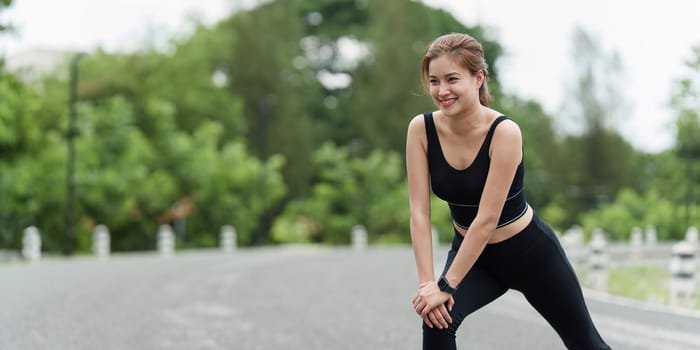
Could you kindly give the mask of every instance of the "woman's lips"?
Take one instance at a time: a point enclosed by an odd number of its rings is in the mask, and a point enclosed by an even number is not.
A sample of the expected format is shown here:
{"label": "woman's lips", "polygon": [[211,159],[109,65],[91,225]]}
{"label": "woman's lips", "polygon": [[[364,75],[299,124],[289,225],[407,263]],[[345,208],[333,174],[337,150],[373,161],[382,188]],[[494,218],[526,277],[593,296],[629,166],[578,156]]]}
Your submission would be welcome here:
{"label": "woman's lips", "polygon": [[447,108],[454,104],[454,103],[456,100],[456,98],[450,98],[446,99],[443,99],[439,100],[439,103],[442,108]]}

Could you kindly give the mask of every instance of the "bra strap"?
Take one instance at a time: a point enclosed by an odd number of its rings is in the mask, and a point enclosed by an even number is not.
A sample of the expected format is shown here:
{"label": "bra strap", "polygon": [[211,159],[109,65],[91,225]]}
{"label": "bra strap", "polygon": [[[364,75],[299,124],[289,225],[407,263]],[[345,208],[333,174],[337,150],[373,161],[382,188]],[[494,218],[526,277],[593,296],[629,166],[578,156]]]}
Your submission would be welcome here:
{"label": "bra strap", "polygon": [[502,115],[495,119],[490,128],[484,141],[484,145],[490,145],[493,135],[497,126],[497,125],[503,121],[509,119],[505,116]]}
{"label": "bra strap", "polygon": [[433,114],[432,112],[427,112],[423,114],[424,118],[426,133],[428,144],[428,151],[430,152],[437,149],[438,145],[435,145],[438,141],[436,128],[434,123]]}

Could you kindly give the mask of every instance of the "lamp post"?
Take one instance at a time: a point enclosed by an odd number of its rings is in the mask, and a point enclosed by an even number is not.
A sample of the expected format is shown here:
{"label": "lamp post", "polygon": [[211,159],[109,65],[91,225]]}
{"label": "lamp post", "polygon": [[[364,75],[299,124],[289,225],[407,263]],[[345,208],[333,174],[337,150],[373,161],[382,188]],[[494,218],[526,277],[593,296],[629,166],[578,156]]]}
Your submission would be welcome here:
{"label": "lamp post", "polygon": [[68,150],[67,159],[66,188],[65,230],[64,243],[64,255],[72,255],[73,247],[73,211],[74,189],[75,155],[75,150],[74,139],[76,135],[75,125],[77,96],[78,74],[79,62],[84,53],[78,53],[73,56],[70,66],[69,114],[67,134],[67,146]]}

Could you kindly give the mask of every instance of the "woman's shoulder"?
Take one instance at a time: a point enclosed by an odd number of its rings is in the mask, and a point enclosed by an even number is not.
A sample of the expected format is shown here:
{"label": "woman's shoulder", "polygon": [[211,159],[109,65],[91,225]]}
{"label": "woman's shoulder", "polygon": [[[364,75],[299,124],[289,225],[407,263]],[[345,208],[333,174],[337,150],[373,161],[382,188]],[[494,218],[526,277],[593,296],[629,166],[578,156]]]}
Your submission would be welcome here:
{"label": "woman's shoulder", "polygon": [[410,140],[416,140],[420,142],[420,143],[424,143],[426,138],[426,129],[425,114],[418,114],[411,119],[408,126],[407,136],[409,142],[413,142]]}
{"label": "woman's shoulder", "polygon": [[512,132],[517,131],[519,134],[520,130],[518,123],[509,116],[499,111],[495,110],[489,108],[489,113],[492,115],[492,119],[495,123],[499,118],[503,119],[496,126],[496,131],[506,129],[508,130],[505,132]]}
{"label": "woman's shoulder", "polygon": [[[498,123],[494,126],[492,126],[493,130],[492,131],[494,140],[502,140],[506,142],[519,141],[521,142],[522,137],[520,128],[516,121],[512,119],[507,115],[501,112],[489,108],[489,112],[491,115],[492,123]],[[497,119],[502,119],[500,121]]]}
{"label": "woman's shoulder", "polygon": [[425,130],[425,123],[426,115],[430,115],[433,113],[429,112],[425,112],[427,113],[422,113],[415,116],[410,120],[408,127],[409,131],[413,130],[411,129],[416,129]]}
{"label": "woman's shoulder", "polygon": [[511,119],[506,116],[497,126],[493,132],[493,138],[494,142],[506,142],[509,144],[522,144],[522,135],[521,130],[519,126],[515,121]]}

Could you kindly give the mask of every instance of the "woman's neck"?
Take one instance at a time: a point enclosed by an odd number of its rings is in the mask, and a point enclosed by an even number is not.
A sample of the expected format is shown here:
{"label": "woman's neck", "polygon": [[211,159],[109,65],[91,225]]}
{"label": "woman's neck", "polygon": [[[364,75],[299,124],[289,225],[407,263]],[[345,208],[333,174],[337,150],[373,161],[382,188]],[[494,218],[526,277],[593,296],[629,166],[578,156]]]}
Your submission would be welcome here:
{"label": "woman's neck", "polygon": [[468,134],[475,130],[479,130],[482,125],[489,122],[489,108],[479,105],[471,111],[455,115],[442,115],[445,124],[453,134]]}

